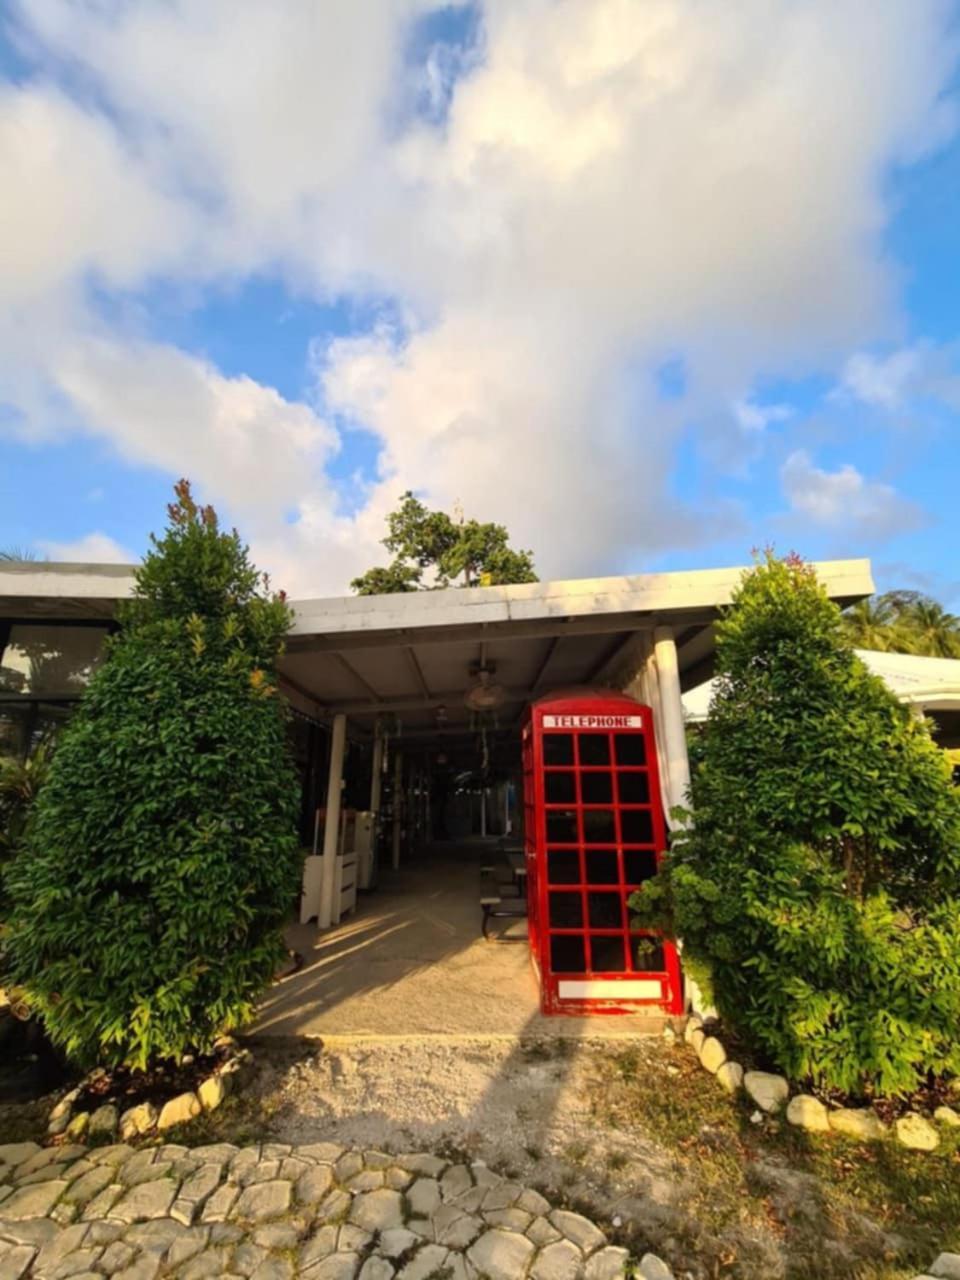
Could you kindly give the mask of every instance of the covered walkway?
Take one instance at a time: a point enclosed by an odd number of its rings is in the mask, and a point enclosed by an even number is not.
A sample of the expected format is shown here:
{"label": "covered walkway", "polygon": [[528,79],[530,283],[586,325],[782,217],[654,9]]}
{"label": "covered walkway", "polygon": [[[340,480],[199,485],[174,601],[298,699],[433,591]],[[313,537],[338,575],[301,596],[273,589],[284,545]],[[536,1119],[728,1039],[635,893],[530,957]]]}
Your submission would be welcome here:
{"label": "covered walkway", "polygon": [[498,920],[498,934],[511,933],[518,941],[485,941],[480,937],[479,866],[491,860],[494,841],[437,843],[406,863],[400,873],[384,869],[378,891],[361,896],[357,911],[331,930],[318,931],[313,924],[291,926],[287,940],[305,957],[302,970],[271,987],[264,1000],[253,1035],[330,1037],[437,1035],[452,1036],[595,1036],[662,1029],[663,1018],[590,1018],[542,1017],[526,939],[526,921]]}

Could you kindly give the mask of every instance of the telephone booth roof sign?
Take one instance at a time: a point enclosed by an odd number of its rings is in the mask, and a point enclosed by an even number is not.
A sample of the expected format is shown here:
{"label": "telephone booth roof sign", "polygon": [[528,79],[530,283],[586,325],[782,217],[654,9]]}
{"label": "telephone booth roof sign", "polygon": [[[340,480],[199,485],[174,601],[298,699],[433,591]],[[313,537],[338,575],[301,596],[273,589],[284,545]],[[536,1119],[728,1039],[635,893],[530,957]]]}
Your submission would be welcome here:
{"label": "telephone booth roof sign", "polygon": [[656,871],[667,842],[660,788],[652,710],[622,693],[579,691],[544,698],[531,706],[523,730],[526,849],[530,946],[541,989],[541,1007],[544,1013],[620,1013],[655,1010],[670,1013],[682,1012],[682,987],[676,948],[665,940],[633,927],[628,900]]}

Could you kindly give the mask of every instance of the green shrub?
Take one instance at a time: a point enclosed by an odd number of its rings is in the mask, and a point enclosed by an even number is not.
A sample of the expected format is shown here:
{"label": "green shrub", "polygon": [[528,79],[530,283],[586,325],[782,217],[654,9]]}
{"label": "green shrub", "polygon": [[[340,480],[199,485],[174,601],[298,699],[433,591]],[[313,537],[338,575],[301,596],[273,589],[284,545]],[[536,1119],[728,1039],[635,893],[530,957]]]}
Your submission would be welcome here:
{"label": "green shrub", "polygon": [[0,757],[0,923],[4,920],[8,907],[3,879],[3,871],[23,840],[35,798],[47,774],[54,744],[52,739],[46,739],[38,744],[25,761],[11,756]]}
{"label": "green shrub", "polygon": [[291,617],[283,598],[271,595],[236,535],[221,533],[211,508],[197,509],[186,482],[180,482],[166,535],[155,543],[138,572],[134,597],[120,610],[121,627],[60,741],[23,845],[6,875],[12,905],[5,936],[6,965],[55,1042],[77,1061],[144,1066],[149,1060],[206,1048],[220,1031],[245,1021],[283,953],[279,928],[296,892],[300,870],[295,825],[299,791],[286,748],[286,713],[276,690],[274,668]]}
{"label": "green shrub", "polygon": [[926,1073],[956,1073],[960,1067],[960,792],[951,786],[948,764],[930,737],[928,726],[899,704],[880,679],[870,674],[843,637],[840,616],[807,565],[768,558],[746,577],[717,633],[717,685],[691,786],[692,823],[677,841],[662,871],[632,902],[639,919],[683,938],[685,960],[709,990],[722,1016],[792,1076],[854,1092],[906,1092]]}

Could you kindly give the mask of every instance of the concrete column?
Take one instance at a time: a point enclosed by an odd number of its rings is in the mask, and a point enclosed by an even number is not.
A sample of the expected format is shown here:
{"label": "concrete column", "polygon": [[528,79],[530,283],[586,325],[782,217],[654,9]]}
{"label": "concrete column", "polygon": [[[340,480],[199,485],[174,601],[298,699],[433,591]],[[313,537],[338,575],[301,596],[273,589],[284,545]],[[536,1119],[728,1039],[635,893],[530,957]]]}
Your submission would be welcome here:
{"label": "concrete column", "polygon": [[660,707],[671,807],[689,804],[690,773],[682,705],[677,651],[672,629],[668,627],[659,627],[654,629],[654,657],[656,665]]}
{"label": "concrete column", "polygon": [[334,718],[332,728],[323,849],[323,859],[320,907],[318,915],[318,928],[328,928],[332,925],[335,876],[335,861],[338,847],[341,805],[342,779],[346,737],[346,715],[337,713]]}
{"label": "concrete column", "polygon": [[373,820],[375,828],[381,802],[384,740],[378,728],[375,737],[373,747],[371,781],[369,807],[371,812],[374,816]]}
{"label": "concrete column", "polygon": [[396,750],[394,760],[393,797],[392,861],[393,869],[398,871],[400,864],[401,829],[403,801],[403,761],[402,752]]}

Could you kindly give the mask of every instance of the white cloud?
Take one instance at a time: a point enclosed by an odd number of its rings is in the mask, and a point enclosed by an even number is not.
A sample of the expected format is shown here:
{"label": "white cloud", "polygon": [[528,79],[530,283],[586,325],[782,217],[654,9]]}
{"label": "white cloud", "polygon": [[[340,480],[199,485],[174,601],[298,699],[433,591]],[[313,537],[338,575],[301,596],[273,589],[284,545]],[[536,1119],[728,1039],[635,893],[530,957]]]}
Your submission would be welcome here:
{"label": "white cloud", "polygon": [[922,356],[919,348],[908,348],[897,351],[886,357],[880,357],[865,353],[857,353],[848,360],[843,371],[842,382],[843,387],[861,401],[888,410],[899,408],[903,402],[905,392],[921,368]]}
{"label": "white cloud", "polygon": [[782,488],[792,511],[810,521],[813,525],[829,530],[842,530],[851,536],[872,541],[887,538],[915,528],[924,523],[923,513],[912,503],[901,497],[893,487],[885,483],[865,478],[855,466],[847,464],[832,472],[817,468],[805,451],[799,450],[790,454],[782,466],[780,474]]}
{"label": "white cloud", "polygon": [[98,531],[89,533],[74,541],[64,542],[42,540],[37,543],[39,550],[53,561],[61,562],[108,563],[128,564],[137,562],[138,557],[104,533]]}
{"label": "white cloud", "polygon": [[[941,0],[898,5],[757,0],[710,7],[682,0],[484,0],[482,41],[453,85],[435,56],[423,71],[435,108],[450,94],[447,118],[425,122],[398,117],[409,23],[427,0],[270,0],[105,4],[89,0],[19,0],[19,34],[48,77],[0,97],[0,144],[20,178],[10,235],[28,245],[23,263],[0,265],[0,295],[19,299],[17,323],[0,335],[0,372],[35,433],[55,424],[107,436],[124,457],[196,477],[214,498],[222,497],[287,573],[340,585],[375,552],[381,517],[403,487],[505,522],[549,574],[608,569],[730,529],[729,511],[683,509],[670,494],[670,474],[684,421],[725,419],[743,389],[777,373],[831,369],[852,349],[879,341],[896,329],[895,283],[881,249],[886,171],[941,140],[950,118],[940,99],[953,58]],[[137,288],[160,273],[197,286],[277,272],[313,295],[389,296],[405,325],[329,344],[318,363],[319,411],[293,404],[249,379],[229,378],[198,358],[152,342],[143,316],[106,335],[83,288],[91,278],[114,292]],[[325,466],[336,446],[330,411],[376,431],[383,444],[380,476],[356,517],[342,518]],[[657,397],[652,374],[666,350],[682,355],[688,377],[682,409]],[[757,432],[784,410],[744,400],[730,430]],[[66,63],[93,92],[76,102],[47,87]]]}
{"label": "white cloud", "polygon": [[0,207],[0,237],[7,248],[0,271],[0,300],[10,309],[43,302],[91,277],[103,288],[127,288],[139,284],[149,272],[159,272],[188,253],[193,215],[189,208],[167,196],[133,150],[106,118],[83,109],[52,87],[41,85],[16,87],[0,84],[0,171],[5,182]]}
{"label": "white cloud", "polygon": [[741,398],[733,404],[734,414],[742,430],[749,433],[763,433],[769,425],[789,420],[796,413],[790,406],[782,404],[760,405]]}
{"label": "white cloud", "polygon": [[232,507],[254,513],[282,510],[313,486],[324,486],[323,467],[339,444],[337,434],[305,404],[286,401],[278,392],[247,377],[227,378],[208,363],[170,346],[89,338],[62,352],[51,371],[57,387],[90,431],[107,438],[122,456],[194,478],[205,490],[220,495]]}
{"label": "white cloud", "polygon": [[847,362],[836,394],[850,396],[862,402],[891,412],[901,410],[916,398],[928,398],[954,409],[960,409],[960,375],[956,372],[960,354],[956,344],[939,346],[924,342],[883,355],[866,352],[855,353]]}

